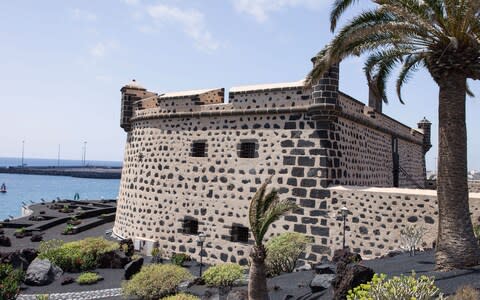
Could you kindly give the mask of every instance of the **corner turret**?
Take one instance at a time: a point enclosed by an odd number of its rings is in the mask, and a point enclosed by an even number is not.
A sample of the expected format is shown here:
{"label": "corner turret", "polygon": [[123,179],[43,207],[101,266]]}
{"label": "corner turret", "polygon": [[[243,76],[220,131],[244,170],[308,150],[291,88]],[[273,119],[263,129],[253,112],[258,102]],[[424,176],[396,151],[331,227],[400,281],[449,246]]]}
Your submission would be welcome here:
{"label": "corner turret", "polygon": [[[331,119],[336,117],[339,109],[338,99],[339,95],[339,74],[340,68],[339,63],[334,65],[320,77],[321,78],[312,84],[312,95],[313,105],[310,113],[314,119]],[[315,66],[316,62],[316,58],[312,58],[312,62]]]}
{"label": "corner turret", "polygon": [[139,100],[149,97],[157,95],[156,93],[149,92],[143,87],[134,79],[132,81],[121,88],[122,98],[120,127],[123,128],[128,133],[131,129],[131,124],[130,119],[133,115],[134,107],[134,103]]}
{"label": "corner turret", "polygon": [[423,138],[423,146],[424,154],[425,154],[429,151],[432,146],[431,141],[431,127],[432,123],[424,117],[417,125],[418,125],[418,129],[422,130],[423,132],[424,137]]}

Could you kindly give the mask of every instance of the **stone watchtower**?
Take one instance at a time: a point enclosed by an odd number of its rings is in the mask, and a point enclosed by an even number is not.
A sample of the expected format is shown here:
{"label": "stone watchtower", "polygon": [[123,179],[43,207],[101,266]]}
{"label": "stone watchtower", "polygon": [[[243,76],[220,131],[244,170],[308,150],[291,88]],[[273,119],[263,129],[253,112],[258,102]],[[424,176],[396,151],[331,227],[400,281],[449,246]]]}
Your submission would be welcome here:
{"label": "stone watchtower", "polygon": [[120,127],[124,129],[128,133],[131,129],[131,124],[130,119],[133,115],[134,107],[134,103],[139,100],[149,97],[158,95],[155,93],[149,92],[143,87],[139,84],[138,84],[134,78],[132,81],[121,88],[122,99],[121,102],[121,114]]}
{"label": "stone watchtower", "polygon": [[432,146],[431,141],[431,127],[432,123],[424,117],[417,125],[418,125],[418,129],[422,130],[423,132],[423,146],[424,154],[425,154],[429,151]]}

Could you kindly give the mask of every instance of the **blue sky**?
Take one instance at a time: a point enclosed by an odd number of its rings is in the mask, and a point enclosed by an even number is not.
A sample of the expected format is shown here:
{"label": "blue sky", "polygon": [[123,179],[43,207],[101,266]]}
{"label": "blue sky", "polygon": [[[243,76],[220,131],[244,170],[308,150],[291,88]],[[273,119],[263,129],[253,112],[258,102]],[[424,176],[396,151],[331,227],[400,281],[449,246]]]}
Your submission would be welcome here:
{"label": "blue sky", "polygon": [[[134,78],[150,90],[157,92],[216,87],[228,87],[245,84],[295,81],[304,77],[311,67],[310,58],[330,40],[328,16],[332,0],[151,0],[54,1],[54,0],[0,1],[0,35],[1,45],[0,100],[0,156],[19,156],[24,139],[26,157],[44,158],[55,157],[60,143],[62,159],[81,159],[83,142],[88,141],[87,160],[122,160],[126,135],[119,126],[120,100],[120,87]],[[434,169],[437,150],[437,103],[438,89],[426,72],[419,72],[404,89],[405,106],[399,103],[394,93],[394,85],[390,85],[390,102],[383,111],[411,127],[425,116],[433,122],[433,147],[427,156],[427,169]],[[343,62],[341,68],[341,90],[364,102],[368,95],[366,81],[362,72],[362,58],[354,58]],[[480,169],[479,98],[467,98],[467,119],[469,139],[469,169]],[[477,82],[471,82],[472,90],[480,97],[480,89]],[[358,7],[345,16],[345,20],[363,7]]]}

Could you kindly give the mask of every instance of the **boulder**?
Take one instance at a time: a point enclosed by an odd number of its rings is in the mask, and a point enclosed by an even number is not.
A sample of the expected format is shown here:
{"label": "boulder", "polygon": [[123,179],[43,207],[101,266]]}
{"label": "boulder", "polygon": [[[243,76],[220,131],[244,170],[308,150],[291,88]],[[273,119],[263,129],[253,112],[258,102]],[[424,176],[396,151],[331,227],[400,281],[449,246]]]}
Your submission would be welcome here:
{"label": "boulder", "polygon": [[344,262],[347,264],[355,262],[358,262],[362,260],[360,254],[351,252],[349,248],[344,248],[346,249],[338,249],[334,251],[334,255],[333,256],[332,261],[336,263],[340,262]]}
{"label": "boulder", "polygon": [[331,287],[337,275],[333,274],[319,274],[314,277],[310,283],[310,288],[313,294],[314,293],[315,293],[323,291]]}
{"label": "boulder", "polygon": [[218,289],[207,289],[201,296],[201,300],[220,300],[221,298],[220,294],[219,293]]}
{"label": "boulder", "polygon": [[26,272],[25,279],[25,283],[29,285],[42,286],[49,284],[59,277],[60,277],[63,272],[61,269],[55,266],[47,259],[41,260],[43,259],[36,258],[29,266]]}
{"label": "boulder", "polygon": [[9,237],[5,236],[0,236],[0,246],[9,247],[11,246],[11,241]]}
{"label": "boulder", "polygon": [[356,263],[362,260],[360,255],[357,253],[353,253],[347,248],[343,249],[335,250],[333,259],[332,259],[336,264],[336,272],[339,278],[341,278],[348,264]]}
{"label": "boulder", "polygon": [[43,240],[43,236],[40,234],[33,234],[31,238],[30,237],[31,242],[39,242]]}
{"label": "boulder", "polygon": [[38,252],[36,249],[30,248],[26,248],[21,250],[20,249],[20,254],[27,260],[29,264],[38,256]]}
{"label": "boulder", "polygon": [[[126,249],[125,254],[128,256],[132,256],[134,253],[134,244],[132,239],[124,239],[119,242],[120,248],[121,249],[123,250],[124,248]],[[125,245],[127,246],[124,246]]]}
{"label": "boulder", "polygon": [[110,252],[104,253],[97,258],[97,263],[99,268],[108,268],[119,269],[124,268],[126,264],[130,262],[130,258],[126,256],[127,255],[123,252],[119,250],[115,250]]}
{"label": "boulder", "polygon": [[314,269],[316,274],[336,274],[336,266],[332,264],[322,264],[315,266],[315,268]]}
{"label": "boulder", "polygon": [[248,300],[248,291],[243,289],[241,290],[235,290],[230,292],[227,297],[227,300]]}
{"label": "boulder", "polygon": [[61,282],[61,285],[67,285],[75,282],[75,279],[73,277],[67,276],[63,278]]}
{"label": "boulder", "polygon": [[124,277],[127,281],[128,280],[135,274],[139,272],[142,267],[144,259],[141,257],[132,261],[125,265],[124,270],[125,268]]}
{"label": "boulder", "polygon": [[361,284],[367,283],[372,279],[374,275],[374,271],[372,269],[359,264],[349,264],[342,273],[337,273],[337,278],[334,283],[334,300],[342,300],[346,298],[348,291],[356,287]]}
{"label": "boulder", "polygon": [[17,269],[21,268],[24,270],[26,270],[31,262],[36,258],[37,254],[37,250],[28,248],[26,249],[19,250],[12,252],[4,253],[0,253],[0,262],[8,264],[11,264],[13,268]]}

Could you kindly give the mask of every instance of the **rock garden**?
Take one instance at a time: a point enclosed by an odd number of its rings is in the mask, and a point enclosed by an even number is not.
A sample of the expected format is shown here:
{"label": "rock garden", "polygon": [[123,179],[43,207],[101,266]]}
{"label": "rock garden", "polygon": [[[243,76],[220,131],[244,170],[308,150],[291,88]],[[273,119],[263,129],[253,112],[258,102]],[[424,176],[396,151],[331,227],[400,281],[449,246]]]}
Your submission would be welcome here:
{"label": "rock garden", "polygon": [[[161,247],[155,248],[146,256],[136,252],[132,240],[116,240],[104,233],[112,227],[115,206],[110,203],[68,203],[67,211],[64,202],[56,205],[38,204],[32,215],[2,223],[1,236],[5,242],[0,248],[0,299],[103,299],[164,299],[173,300],[216,299],[237,300],[248,299],[248,282],[250,278],[248,267],[227,263],[209,266],[200,264],[183,253],[166,254]],[[266,252],[265,269],[269,297],[273,300],[347,299],[351,300],[370,299],[425,299],[480,299],[478,292],[480,285],[480,268],[476,268],[440,273],[433,270],[435,264],[433,250],[414,253],[421,238],[422,230],[413,228],[405,234],[403,251],[395,251],[380,259],[364,261],[359,254],[350,252],[348,248],[335,251],[331,261],[323,261],[314,265],[306,264],[303,260],[304,250],[310,246],[311,239],[303,234],[287,232],[270,239],[264,244]]]}

